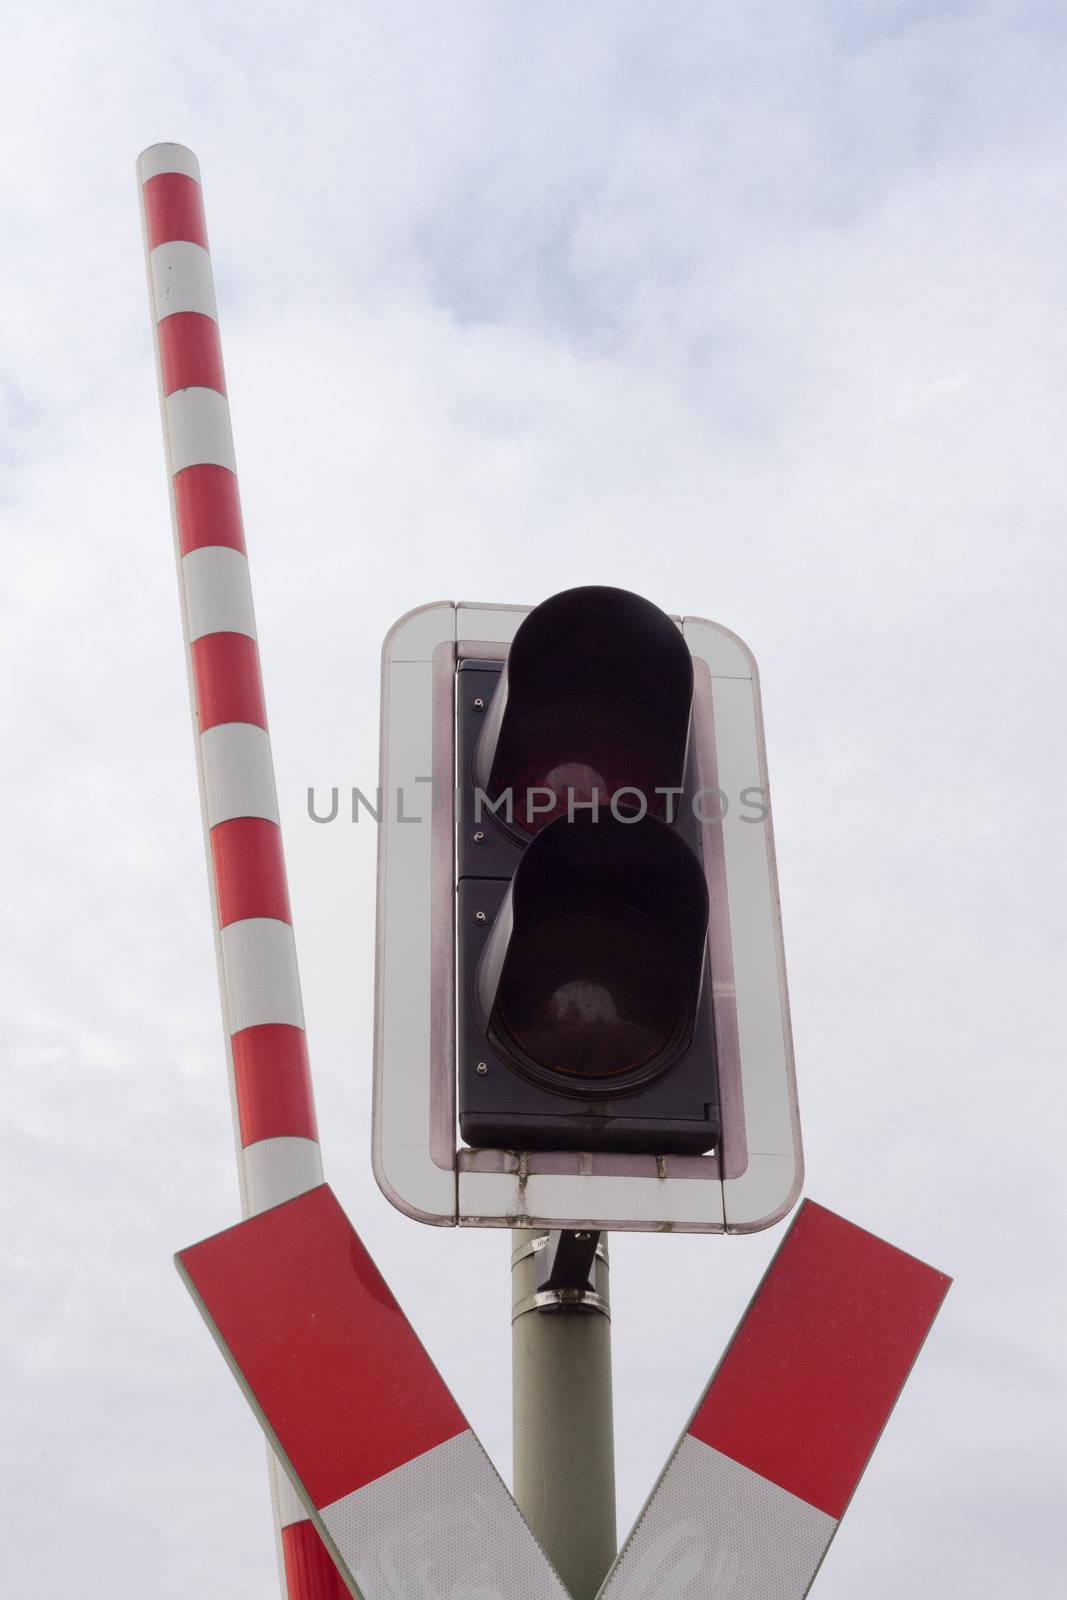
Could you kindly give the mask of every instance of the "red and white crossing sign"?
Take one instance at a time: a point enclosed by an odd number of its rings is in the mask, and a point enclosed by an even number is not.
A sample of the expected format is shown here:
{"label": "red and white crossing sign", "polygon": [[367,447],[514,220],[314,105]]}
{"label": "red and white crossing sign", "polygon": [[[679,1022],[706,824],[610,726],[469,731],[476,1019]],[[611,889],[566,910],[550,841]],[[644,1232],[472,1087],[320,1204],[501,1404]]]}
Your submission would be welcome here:
{"label": "red and white crossing sign", "polygon": [[330,1189],[325,1184],[177,1254],[178,1267],[351,1593],[363,1600],[440,1600],[461,1595],[478,1600],[568,1600],[564,1588]]}
{"label": "red and white crossing sign", "polygon": [[805,1200],[601,1592],[602,1600],[730,1600],[741,1595],[770,1600],[801,1600],[807,1593],[949,1286],[950,1278],[810,1201]]}
{"label": "red and white crossing sign", "polygon": [[[179,1253],[177,1265],[349,1589],[363,1600],[566,1600],[559,1579],[328,1187],[324,1185]],[[812,1202],[805,1201],[601,1591],[602,1600],[800,1600],[806,1595],[950,1284],[948,1277]]]}

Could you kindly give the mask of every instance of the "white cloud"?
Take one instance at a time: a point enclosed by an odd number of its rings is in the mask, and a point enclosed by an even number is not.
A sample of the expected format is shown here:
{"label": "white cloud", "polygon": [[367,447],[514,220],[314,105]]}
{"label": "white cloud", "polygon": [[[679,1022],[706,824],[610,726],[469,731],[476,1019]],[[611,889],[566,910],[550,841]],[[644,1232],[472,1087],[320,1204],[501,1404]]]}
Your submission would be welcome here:
{"label": "white cloud", "polygon": [[[1063,867],[1060,833],[1064,474],[1064,23],[1057,7],[1025,5],[466,4],[183,7],[22,7],[4,84],[3,458],[8,982],[2,1146],[8,1312],[1,1341],[15,1402],[6,1440],[12,1583],[45,1600],[67,1593],[272,1595],[275,1581],[260,1438],[174,1278],[169,1253],[237,1215],[133,176],[137,151],[160,138],[185,140],[202,161],[325,1154],[331,1178],[492,1453],[507,1466],[508,1240],[420,1230],[389,1211],[367,1173],[374,837],[368,826],[313,827],[303,811],[307,783],[374,786],[378,640],[399,612],[436,597],[532,601],[573,582],[608,580],[736,628],[761,660],[811,1194],[956,1275],[958,1282],[818,1583],[822,1598],[917,1588],[1054,1594],[1059,1571],[1049,1502],[1062,1427],[1053,1430],[1061,1218]],[[621,1527],[628,1525],[776,1242],[627,1238],[613,1244]]]}

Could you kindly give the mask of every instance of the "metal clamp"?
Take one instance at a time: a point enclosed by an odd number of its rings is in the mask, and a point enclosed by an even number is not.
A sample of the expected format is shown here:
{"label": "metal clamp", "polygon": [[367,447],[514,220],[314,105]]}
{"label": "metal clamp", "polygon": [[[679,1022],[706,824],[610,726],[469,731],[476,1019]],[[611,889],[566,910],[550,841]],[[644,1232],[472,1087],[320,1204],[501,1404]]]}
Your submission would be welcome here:
{"label": "metal clamp", "polygon": [[568,1289],[555,1289],[534,1292],[513,1306],[512,1315],[513,1323],[522,1315],[532,1311],[553,1312],[571,1309],[600,1312],[610,1320],[611,1316],[609,1303],[597,1292]]}
{"label": "metal clamp", "polygon": [[[533,1255],[537,1255],[549,1246],[551,1234],[547,1232],[514,1250],[511,1259],[512,1268],[516,1266],[519,1262]],[[610,1264],[608,1256],[603,1244],[599,1242],[601,1236],[597,1235],[598,1242],[595,1253],[595,1259],[603,1263],[607,1268]]]}
{"label": "metal clamp", "polygon": [[552,1230],[515,1249],[512,1256],[512,1267],[532,1257],[534,1264],[534,1290],[513,1306],[513,1320],[529,1311],[571,1309],[594,1310],[611,1318],[606,1291],[606,1281],[600,1283],[599,1274],[608,1270],[607,1255],[596,1230]]}

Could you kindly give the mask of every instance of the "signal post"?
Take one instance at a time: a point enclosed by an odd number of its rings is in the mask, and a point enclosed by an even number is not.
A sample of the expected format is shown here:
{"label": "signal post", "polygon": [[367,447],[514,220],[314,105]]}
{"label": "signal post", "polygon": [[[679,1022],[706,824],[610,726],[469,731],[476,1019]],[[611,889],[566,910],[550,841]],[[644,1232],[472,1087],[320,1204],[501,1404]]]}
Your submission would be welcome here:
{"label": "signal post", "polygon": [[[513,1490],[518,1506],[574,1600],[591,1600],[598,1592],[617,1551],[609,1282],[606,1234],[554,1234],[516,1229],[512,1234]],[[553,1282],[552,1255],[571,1247],[571,1260],[560,1263]]]}

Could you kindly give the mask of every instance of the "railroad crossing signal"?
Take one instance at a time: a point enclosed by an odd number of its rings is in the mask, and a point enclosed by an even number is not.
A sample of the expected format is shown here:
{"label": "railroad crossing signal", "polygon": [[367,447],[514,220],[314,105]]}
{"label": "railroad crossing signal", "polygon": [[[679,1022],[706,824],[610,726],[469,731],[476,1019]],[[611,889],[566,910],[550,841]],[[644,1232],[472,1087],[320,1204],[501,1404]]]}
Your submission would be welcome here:
{"label": "railroad crossing signal", "polygon": [[783,1217],[799,1194],[802,1164],[758,683],[753,657],[736,637],[713,622],[671,618],[639,595],[590,586],[555,595],[534,609],[437,604],[398,621],[384,647],[374,1125],[374,1170],[386,1196],[411,1217],[440,1224],[751,1232]]}
{"label": "railroad crossing signal", "polygon": [[[489,1600],[564,1600],[566,1591],[330,1190],[324,1185],[178,1253],[178,1268],[350,1592],[361,1600],[450,1600],[461,1592]],[[815,1204],[804,1202],[600,1592],[599,1600],[736,1600],[804,1600],[951,1281],[945,1275]]]}
{"label": "railroad crossing signal", "polygon": [[[716,623],[668,618],[640,597],[597,587],[560,594],[536,609],[441,604],[408,614],[391,629],[385,648],[373,1163],[381,1187],[400,1209],[427,1222],[550,1227],[512,1259],[538,1254],[537,1291],[519,1315],[607,1309],[596,1274],[601,1228],[754,1231],[785,1215],[800,1191],[801,1161],[757,675],[747,647]],[[148,149],[138,164],[202,781],[247,1221],[179,1255],[179,1267],[275,1449],[276,1512],[290,1600],[347,1591],[365,1600],[562,1600],[564,1589],[322,1178],[310,1092],[196,158],[179,145]],[[633,1532],[600,1590],[601,1600],[805,1594],[948,1284],[946,1278],[808,1202],[798,1216]],[[408,815],[407,801],[425,783],[433,795],[426,817]]]}

